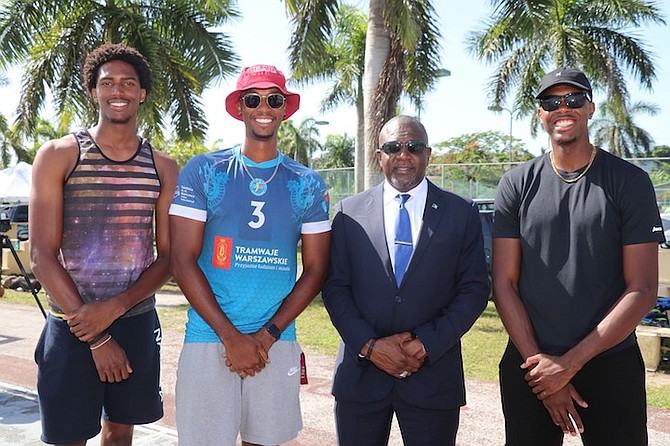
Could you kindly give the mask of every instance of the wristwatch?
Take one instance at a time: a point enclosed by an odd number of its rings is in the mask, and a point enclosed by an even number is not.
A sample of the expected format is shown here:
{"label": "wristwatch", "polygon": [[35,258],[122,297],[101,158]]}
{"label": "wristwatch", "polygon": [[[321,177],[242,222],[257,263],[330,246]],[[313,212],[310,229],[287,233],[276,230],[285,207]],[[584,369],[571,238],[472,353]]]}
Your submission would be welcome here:
{"label": "wristwatch", "polygon": [[271,336],[275,338],[275,340],[279,340],[280,336],[281,336],[281,332],[277,326],[273,323],[269,321],[263,325],[263,328],[265,328]]}

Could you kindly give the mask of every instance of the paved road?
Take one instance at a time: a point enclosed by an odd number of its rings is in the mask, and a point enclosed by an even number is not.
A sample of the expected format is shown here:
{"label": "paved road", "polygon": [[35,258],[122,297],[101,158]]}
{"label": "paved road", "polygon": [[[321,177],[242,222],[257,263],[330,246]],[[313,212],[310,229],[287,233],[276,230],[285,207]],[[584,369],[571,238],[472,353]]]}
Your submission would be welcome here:
{"label": "paved road", "polygon": [[[30,446],[39,444],[39,414],[35,398],[36,367],[33,360],[33,351],[43,324],[43,318],[37,307],[3,303],[0,298],[0,397],[0,444],[4,446]],[[302,387],[301,398],[304,422],[304,428],[297,439],[285,446],[336,446],[333,413],[333,401],[330,390],[334,359],[330,357],[306,352],[309,384]],[[468,392],[468,405],[462,409],[458,441],[459,446],[504,445],[503,424],[497,383],[469,380],[466,384]],[[162,346],[162,384],[165,401],[165,417],[157,423],[136,429],[135,445],[177,445],[174,410],[174,387],[178,357],[182,342],[182,333],[164,330]],[[670,411],[649,409],[650,446],[670,446]],[[182,295],[161,295],[158,299],[159,305],[175,305],[186,302]],[[390,446],[402,446],[398,429],[394,424]],[[569,438],[563,443],[567,446],[582,444],[578,439]],[[89,445],[100,445],[97,439],[89,442]]]}

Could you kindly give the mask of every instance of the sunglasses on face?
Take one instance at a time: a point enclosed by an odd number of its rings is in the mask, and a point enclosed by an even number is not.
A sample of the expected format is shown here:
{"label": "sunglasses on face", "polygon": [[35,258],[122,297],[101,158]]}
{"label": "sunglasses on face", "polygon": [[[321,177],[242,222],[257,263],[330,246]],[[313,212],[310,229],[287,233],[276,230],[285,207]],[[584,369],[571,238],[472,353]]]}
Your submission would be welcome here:
{"label": "sunglasses on face", "polygon": [[285,104],[286,98],[281,94],[277,93],[273,93],[266,96],[262,96],[257,93],[248,93],[242,97],[242,101],[247,108],[254,109],[260,106],[262,99],[265,99],[270,108],[276,109],[280,108]]}
{"label": "sunglasses on face", "polygon": [[557,110],[560,106],[562,100],[565,100],[566,107],[573,109],[577,109],[583,106],[587,99],[590,101],[590,98],[587,92],[574,92],[576,93],[571,93],[561,96],[551,96],[540,98],[538,101],[541,108],[548,112]]}
{"label": "sunglasses on face", "polygon": [[391,141],[385,143],[381,146],[381,150],[388,155],[398,154],[404,145],[407,149],[411,154],[418,154],[423,153],[426,148],[427,148],[427,144],[421,141],[411,141],[404,143],[397,141]]}

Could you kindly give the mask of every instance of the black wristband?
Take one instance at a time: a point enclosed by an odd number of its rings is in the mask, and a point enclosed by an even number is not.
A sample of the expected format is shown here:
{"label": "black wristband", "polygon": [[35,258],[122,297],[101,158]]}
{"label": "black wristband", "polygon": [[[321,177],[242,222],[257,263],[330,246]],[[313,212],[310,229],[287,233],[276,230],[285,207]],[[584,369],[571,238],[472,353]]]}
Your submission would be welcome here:
{"label": "black wristband", "polygon": [[89,341],[88,342],[89,345],[91,346],[95,344],[108,334],[107,332],[102,332],[96,337]]}
{"label": "black wristband", "polygon": [[368,348],[365,355],[364,355],[362,359],[369,360],[370,358],[377,339],[376,338],[372,338],[368,346]]}
{"label": "black wristband", "polygon": [[273,338],[278,341],[280,339],[281,333],[281,332],[277,326],[273,323],[269,321],[268,322],[263,325],[263,326]]}

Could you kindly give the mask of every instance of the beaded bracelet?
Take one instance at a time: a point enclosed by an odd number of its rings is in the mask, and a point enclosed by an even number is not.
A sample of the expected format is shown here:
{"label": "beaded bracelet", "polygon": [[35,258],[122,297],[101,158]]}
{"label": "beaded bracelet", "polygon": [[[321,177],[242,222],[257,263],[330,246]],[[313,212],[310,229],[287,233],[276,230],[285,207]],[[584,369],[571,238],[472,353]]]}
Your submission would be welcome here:
{"label": "beaded bracelet", "polygon": [[112,335],[110,333],[107,338],[103,341],[97,345],[93,346],[90,346],[90,350],[95,350],[99,348],[108,342],[112,339]]}

